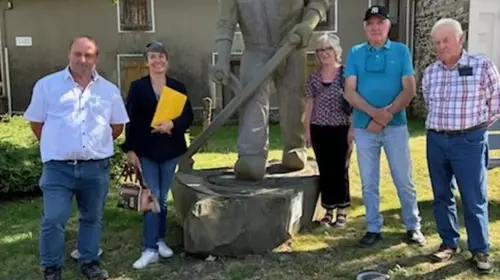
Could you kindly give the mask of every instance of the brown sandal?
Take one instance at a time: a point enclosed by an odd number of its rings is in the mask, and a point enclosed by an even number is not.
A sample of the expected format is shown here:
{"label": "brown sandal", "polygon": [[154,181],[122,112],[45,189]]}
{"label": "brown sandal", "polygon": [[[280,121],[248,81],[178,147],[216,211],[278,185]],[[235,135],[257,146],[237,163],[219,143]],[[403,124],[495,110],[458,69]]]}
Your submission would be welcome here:
{"label": "brown sandal", "polygon": [[333,214],[327,212],[324,217],[320,222],[320,224],[325,225],[331,225],[332,223],[333,218]]}

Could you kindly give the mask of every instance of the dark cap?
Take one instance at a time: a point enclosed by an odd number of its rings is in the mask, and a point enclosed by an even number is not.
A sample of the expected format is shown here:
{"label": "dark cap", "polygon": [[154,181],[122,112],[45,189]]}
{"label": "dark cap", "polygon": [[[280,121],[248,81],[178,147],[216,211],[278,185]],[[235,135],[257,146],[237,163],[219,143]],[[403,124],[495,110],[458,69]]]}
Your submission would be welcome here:
{"label": "dark cap", "polygon": [[162,43],[158,42],[151,42],[146,45],[145,53],[152,52],[160,53],[164,53],[167,57],[168,59],[168,54]]}
{"label": "dark cap", "polygon": [[389,19],[388,11],[387,11],[386,7],[379,5],[373,5],[367,10],[365,14],[364,21],[368,20],[371,16],[377,16],[385,19]]}

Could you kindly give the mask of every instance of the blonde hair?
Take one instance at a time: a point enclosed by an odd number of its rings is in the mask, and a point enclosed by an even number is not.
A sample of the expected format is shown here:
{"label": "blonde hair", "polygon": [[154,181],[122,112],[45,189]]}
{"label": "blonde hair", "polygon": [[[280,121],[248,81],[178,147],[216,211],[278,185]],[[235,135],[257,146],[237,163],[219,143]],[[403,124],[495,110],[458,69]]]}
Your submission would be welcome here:
{"label": "blonde hair", "polygon": [[320,48],[321,46],[326,45],[332,47],[335,53],[337,62],[341,61],[342,52],[342,48],[340,44],[340,40],[338,36],[332,33],[325,33],[318,38],[316,42],[316,46],[315,48],[316,50]]}

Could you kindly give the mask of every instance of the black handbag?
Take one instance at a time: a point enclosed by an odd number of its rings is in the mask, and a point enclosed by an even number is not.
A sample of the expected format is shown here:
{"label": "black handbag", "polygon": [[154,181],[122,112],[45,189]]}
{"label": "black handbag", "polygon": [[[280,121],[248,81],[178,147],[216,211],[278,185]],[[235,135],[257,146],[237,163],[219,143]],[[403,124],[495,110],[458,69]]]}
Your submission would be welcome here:
{"label": "black handbag", "polygon": [[344,96],[345,92],[345,84],[344,69],[344,65],[342,65],[339,70],[340,72],[340,84],[343,91],[341,108],[347,115],[351,115],[353,110],[353,106],[346,100]]}

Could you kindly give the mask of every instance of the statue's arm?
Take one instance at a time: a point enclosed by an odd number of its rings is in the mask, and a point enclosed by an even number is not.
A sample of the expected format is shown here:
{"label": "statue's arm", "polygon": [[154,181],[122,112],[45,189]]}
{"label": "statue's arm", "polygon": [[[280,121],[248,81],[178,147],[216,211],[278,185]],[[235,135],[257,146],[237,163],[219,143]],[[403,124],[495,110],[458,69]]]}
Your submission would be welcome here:
{"label": "statue's arm", "polygon": [[219,0],[218,9],[218,17],[216,29],[216,40],[219,58],[223,64],[229,63],[232,43],[238,20],[238,15],[237,6],[235,0]]}
{"label": "statue's arm", "polygon": [[307,23],[313,31],[322,20],[326,20],[327,16],[327,12],[331,5],[333,1],[331,0],[308,0],[307,3],[303,18],[303,22]]}

